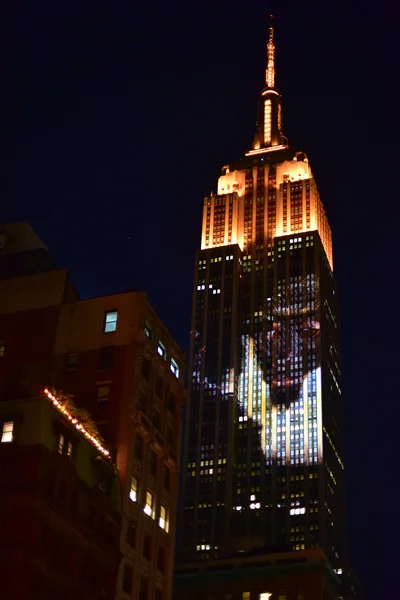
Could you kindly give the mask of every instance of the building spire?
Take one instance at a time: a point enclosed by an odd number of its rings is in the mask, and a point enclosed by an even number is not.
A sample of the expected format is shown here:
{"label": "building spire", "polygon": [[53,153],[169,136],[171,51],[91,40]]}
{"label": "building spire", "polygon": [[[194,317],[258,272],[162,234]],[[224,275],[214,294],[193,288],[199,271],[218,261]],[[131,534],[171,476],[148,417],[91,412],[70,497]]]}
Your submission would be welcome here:
{"label": "building spire", "polygon": [[269,15],[269,33],[267,47],[267,58],[266,81],[267,87],[274,90],[275,84],[275,53],[274,34],[274,30],[273,15]]}
{"label": "building spire", "polygon": [[275,54],[274,31],[274,20],[272,15],[269,16],[268,31],[267,53],[266,84],[261,92],[258,104],[256,131],[251,152],[261,152],[265,149],[272,148],[280,148],[287,145],[287,141],[282,132],[282,121],[281,96],[275,86]]}

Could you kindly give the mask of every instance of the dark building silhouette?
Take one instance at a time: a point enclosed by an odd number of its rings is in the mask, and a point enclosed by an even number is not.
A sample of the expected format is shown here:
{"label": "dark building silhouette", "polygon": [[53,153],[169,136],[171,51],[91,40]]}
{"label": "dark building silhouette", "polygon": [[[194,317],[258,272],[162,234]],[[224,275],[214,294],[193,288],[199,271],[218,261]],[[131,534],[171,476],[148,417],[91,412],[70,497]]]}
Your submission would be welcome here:
{"label": "dark building silhouette", "polygon": [[184,564],[179,567],[176,574],[174,600],[281,600],[291,599],[296,600],[337,600],[340,584],[338,575],[334,573],[321,549],[267,553],[265,552],[242,553],[229,557]]}
{"label": "dark building silhouette", "polygon": [[47,396],[0,402],[0,468],[2,475],[0,485],[0,519],[2,531],[0,550],[4,597],[11,597],[21,600],[84,597],[90,599],[114,599],[120,557],[119,544],[121,521],[121,503],[119,483],[109,455],[85,437],[71,422],[67,415],[59,410]]}
{"label": "dark building silhouette", "polygon": [[[0,404],[38,396],[46,388],[53,388],[64,395],[71,395],[78,409],[87,411],[102,437],[116,471],[121,493],[120,561],[115,586],[115,599],[133,598],[163,600],[170,597],[172,585],[182,414],[182,407],[186,397],[184,388],[185,356],[152,307],[145,293],[136,291],[81,300],[70,282],[66,269],[54,269],[48,251],[29,225],[23,223],[2,226],[3,234],[0,251]],[[0,543],[0,549],[6,551],[5,537]]]}
{"label": "dark building silhouette", "polygon": [[333,265],[331,232],[307,156],[289,145],[282,129],[281,96],[275,85],[275,59],[274,30],[271,22],[267,47],[266,83],[260,94],[255,137],[252,148],[240,159],[223,167],[216,191],[204,199],[201,247],[196,256],[193,298],[189,376],[190,403],[186,415],[182,489],[182,511],[179,541],[179,561],[208,560],[258,548],[285,546],[290,550],[322,549],[332,569],[343,578],[348,570],[344,485],[344,471],[338,305]]}

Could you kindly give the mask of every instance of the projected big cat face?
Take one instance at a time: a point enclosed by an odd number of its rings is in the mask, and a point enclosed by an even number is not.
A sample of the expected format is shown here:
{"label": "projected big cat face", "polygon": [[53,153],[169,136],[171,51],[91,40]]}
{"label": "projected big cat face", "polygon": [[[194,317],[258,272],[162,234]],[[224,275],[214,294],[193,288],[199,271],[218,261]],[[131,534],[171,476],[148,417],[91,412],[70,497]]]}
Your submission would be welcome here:
{"label": "projected big cat face", "polygon": [[316,368],[314,347],[316,338],[319,333],[320,325],[314,316],[308,316],[294,309],[279,317],[273,324],[272,331],[267,332],[267,352],[269,351],[272,362],[272,372],[273,376],[271,381],[272,387],[290,387],[300,383],[299,378],[300,373],[306,378],[308,372]]}
{"label": "projected big cat face", "polygon": [[303,384],[302,380],[309,373],[316,369],[316,353],[317,339],[320,329],[320,324],[316,316],[316,285],[314,273],[303,277],[292,277],[287,285],[284,280],[277,285],[277,293],[273,299],[267,299],[271,302],[263,316],[263,325],[254,334],[254,344],[257,355],[258,368],[262,370],[263,379],[271,391],[276,390],[282,392],[286,389]]}

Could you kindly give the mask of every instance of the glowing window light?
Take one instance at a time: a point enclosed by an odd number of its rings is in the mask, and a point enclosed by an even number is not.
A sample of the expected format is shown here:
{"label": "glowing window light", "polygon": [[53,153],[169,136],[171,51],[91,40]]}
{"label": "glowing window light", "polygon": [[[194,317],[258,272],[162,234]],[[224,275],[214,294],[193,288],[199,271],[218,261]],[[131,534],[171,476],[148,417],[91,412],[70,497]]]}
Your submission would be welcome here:
{"label": "glowing window light", "polygon": [[115,310],[106,312],[105,318],[104,331],[105,333],[112,332],[116,331],[117,327],[118,315],[118,311]]}
{"label": "glowing window light", "polygon": [[145,506],[143,510],[146,514],[152,518],[154,518],[154,496],[151,492],[147,491],[146,496],[146,502]]}
{"label": "glowing window light", "polygon": [[171,360],[170,367],[171,372],[175,375],[175,377],[179,378],[179,367],[176,361],[172,358]]}
{"label": "glowing window light", "polygon": [[271,101],[272,100],[268,99],[265,101],[264,110],[264,143],[266,144],[270,144],[271,142],[271,118],[272,106]]}
{"label": "glowing window light", "polygon": [[58,451],[61,455],[63,452],[63,451],[65,439],[63,434],[60,434],[59,438]]}
{"label": "glowing window light", "polygon": [[159,526],[168,533],[169,525],[168,514],[168,510],[165,506],[161,505],[160,509]]}
{"label": "glowing window light", "polygon": [[8,443],[13,441],[13,437],[14,423],[13,421],[8,421],[10,422],[5,422],[3,425],[2,432],[1,443]]}
{"label": "glowing window light", "polygon": [[260,593],[259,600],[269,600],[272,595],[272,593],[266,592],[262,592],[264,593]]}
{"label": "glowing window light", "polygon": [[133,502],[137,502],[138,498],[138,480],[133,476],[132,475],[131,482],[130,495],[129,493],[130,498]]}
{"label": "glowing window light", "polygon": [[164,345],[160,340],[157,347],[157,351],[160,356],[165,360],[166,358],[166,349]]}
{"label": "glowing window light", "polygon": [[87,431],[86,430],[83,425],[66,410],[61,402],[46,388],[43,393],[51,400],[53,404],[71,423],[84,437],[96,447],[98,451],[102,453],[104,456],[109,457],[111,453],[103,447],[98,440]]}
{"label": "glowing window light", "polygon": [[301,507],[303,508],[294,508],[290,509],[290,515],[296,515],[305,514],[306,510],[305,507]]}

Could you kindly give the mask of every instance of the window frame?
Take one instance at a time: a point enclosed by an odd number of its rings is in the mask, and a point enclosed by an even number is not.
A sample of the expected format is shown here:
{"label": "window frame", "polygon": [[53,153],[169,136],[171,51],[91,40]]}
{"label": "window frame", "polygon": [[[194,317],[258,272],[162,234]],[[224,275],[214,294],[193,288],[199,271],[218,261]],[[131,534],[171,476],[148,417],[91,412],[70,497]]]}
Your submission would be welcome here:
{"label": "window frame", "polygon": [[171,356],[170,365],[170,370],[177,379],[179,379],[180,371],[179,366],[176,360],[172,357]]}
{"label": "window frame", "polygon": [[[117,329],[118,323],[119,313],[117,309],[113,309],[105,312],[103,329],[103,333],[114,333]],[[108,320],[109,316],[115,314],[116,316],[115,320]],[[116,326],[112,329],[108,329],[107,327],[110,323],[115,325]]]}
{"label": "window frame", "polygon": [[[124,566],[122,580],[121,585],[122,591],[127,594],[130,595],[132,594],[133,580],[133,565],[130,564],[126,562],[125,561]],[[130,572],[130,574],[128,579],[130,583],[130,589],[128,590],[126,589],[125,584],[126,580],[125,575],[127,571],[128,568]]]}
{"label": "window frame", "polygon": [[[168,507],[162,504],[160,505],[159,526],[159,527],[165,531],[167,534],[169,531],[169,511]],[[162,515],[163,510],[164,511],[164,515]]]}
{"label": "window frame", "polygon": [[[148,490],[146,492],[145,504],[143,510],[146,514],[154,520],[155,516],[155,495],[152,491]],[[149,497],[151,498],[151,502],[149,504]]]}
{"label": "window frame", "polygon": [[[1,423],[2,429],[1,434],[1,438],[0,443],[10,443],[14,442],[15,438],[15,424],[16,426],[15,420],[6,420]],[[11,425],[11,430],[6,430],[7,425],[8,426]],[[10,439],[4,439],[10,434],[11,432],[11,436]]]}
{"label": "window frame", "polygon": [[152,340],[153,338],[153,331],[148,321],[147,320],[144,324],[143,329],[146,336],[149,340]]}
{"label": "window frame", "polygon": [[[139,480],[135,475],[131,475],[131,482],[129,494],[129,497],[131,501],[136,503],[138,502],[139,492]],[[135,497],[133,499],[132,495],[133,496]]]}
{"label": "window frame", "polygon": [[[97,408],[101,408],[108,405],[110,397],[111,385],[112,384],[106,384],[102,385],[97,385],[96,396],[96,400]],[[99,395],[99,394],[101,390],[108,390],[108,393],[103,395]]]}
{"label": "window frame", "polygon": [[[157,346],[157,354],[166,361],[167,357],[166,347],[165,346],[161,340],[159,340]],[[161,353],[160,351],[161,349]]]}
{"label": "window frame", "polygon": [[62,431],[58,431],[57,440],[57,453],[62,456],[66,457],[72,462],[76,461],[75,460],[77,448],[78,443],[76,439],[70,435],[64,430]]}

